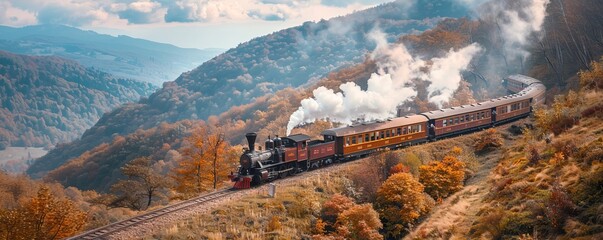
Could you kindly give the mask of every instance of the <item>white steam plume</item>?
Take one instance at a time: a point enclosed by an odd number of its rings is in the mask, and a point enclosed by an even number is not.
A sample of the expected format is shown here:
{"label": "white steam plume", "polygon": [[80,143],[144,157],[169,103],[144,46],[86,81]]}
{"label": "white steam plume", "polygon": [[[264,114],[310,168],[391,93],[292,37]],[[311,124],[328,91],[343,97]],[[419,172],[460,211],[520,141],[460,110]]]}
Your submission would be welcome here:
{"label": "white steam plume", "polygon": [[412,77],[418,77],[419,68],[425,64],[419,59],[414,59],[403,45],[398,45],[393,48],[387,45],[384,34],[380,32],[374,32],[370,35],[378,45],[371,57],[382,60],[378,62],[379,72],[371,74],[366,91],[362,90],[359,86],[352,82],[344,83],[339,86],[340,92],[336,93],[332,90],[321,86],[312,92],[315,97],[302,100],[301,105],[290,117],[287,127],[287,135],[289,135],[292,129],[299,124],[313,122],[317,119],[329,118],[336,121],[348,123],[360,117],[368,119],[380,119],[389,117],[395,114],[397,105],[416,95],[416,93],[409,84]]}
{"label": "white steam plume", "polygon": [[458,51],[450,50],[446,56],[442,58],[432,58],[433,64],[425,80],[431,82],[427,89],[429,93],[429,101],[435,103],[440,107],[451,98],[455,90],[458,88],[461,81],[461,71],[465,70],[475,55],[481,52],[482,48],[476,42]]}
{"label": "white steam plume", "polygon": [[301,100],[301,106],[290,117],[287,127],[287,135],[289,135],[292,129],[301,124],[313,122],[317,119],[329,118],[332,120],[347,123],[361,117],[368,120],[385,118],[395,116],[397,106],[413,97],[417,94],[412,85],[411,79],[421,79],[431,81],[429,89],[430,100],[440,104],[452,96],[453,91],[457,89],[461,79],[460,72],[466,69],[474,55],[481,51],[481,47],[477,44],[472,44],[458,51],[450,51],[445,57],[432,59],[431,73],[423,73],[420,69],[426,66],[426,62],[418,58],[411,56],[405,46],[401,44],[393,45],[388,45],[384,34],[380,32],[373,32],[371,36],[377,45],[371,56],[376,59],[379,70],[370,77],[366,91],[362,90],[359,86],[352,82],[345,83],[339,86],[341,93],[321,86],[312,92],[314,97]]}
{"label": "white steam plume", "polygon": [[551,0],[520,0],[519,3],[522,7],[517,9],[509,10],[505,9],[505,6],[502,6],[504,2],[497,2],[498,6],[494,7],[493,11],[500,11],[499,14],[493,14],[496,16],[502,16],[501,20],[499,24],[501,31],[501,37],[503,38],[505,51],[509,60],[519,59],[524,60],[530,55],[526,48],[530,43],[530,38],[532,34],[540,32],[546,16],[547,14],[546,9]]}

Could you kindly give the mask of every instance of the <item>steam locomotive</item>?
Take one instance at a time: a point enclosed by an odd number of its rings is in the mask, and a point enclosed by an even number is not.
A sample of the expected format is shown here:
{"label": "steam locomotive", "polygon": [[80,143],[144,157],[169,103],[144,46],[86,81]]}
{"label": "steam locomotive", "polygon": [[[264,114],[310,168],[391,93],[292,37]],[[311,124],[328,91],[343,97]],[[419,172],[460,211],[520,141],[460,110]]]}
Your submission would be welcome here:
{"label": "steam locomotive", "polygon": [[394,149],[440,139],[487,128],[528,116],[536,105],[544,104],[546,88],[539,80],[521,75],[513,75],[503,79],[503,84],[511,94],[506,96],[474,104],[465,105],[426,112],[420,114],[361,123],[326,130],[322,132],[323,140],[312,140],[309,136],[302,134],[296,134],[281,138],[277,136],[273,139],[269,138],[265,141],[264,150],[254,148],[257,136],[254,132],[246,134],[249,147],[240,157],[240,165],[236,174],[231,174],[230,178],[235,183],[234,188],[243,189],[292,174],[318,168],[336,161],[343,161],[365,156],[376,151],[384,149]]}

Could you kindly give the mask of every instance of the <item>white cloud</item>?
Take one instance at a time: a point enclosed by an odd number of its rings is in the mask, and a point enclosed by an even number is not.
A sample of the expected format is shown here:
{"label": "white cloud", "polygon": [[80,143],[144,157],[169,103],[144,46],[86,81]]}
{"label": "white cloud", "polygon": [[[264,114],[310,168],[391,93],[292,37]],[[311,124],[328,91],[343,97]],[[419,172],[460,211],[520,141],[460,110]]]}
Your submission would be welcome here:
{"label": "white cloud", "polygon": [[0,24],[15,26],[38,23],[52,23],[76,26],[97,26],[111,24],[141,24],[175,22],[242,22],[254,20],[269,21],[294,21],[300,23],[304,21],[324,19],[342,15],[374,5],[384,1],[379,1],[372,3],[363,0],[344,3],[340,1],[335,4],[331,1],[309,0],[169,0],[99,0],[91,1],[69,0],[9,0],[0,2]]}
{"label": "white cloud", "polygon": [[10,2],[0,2],[0,24],[3,24],[13,26],[21,26],[35,24],[38,22],[34,13],[17,8],[13,7]]}

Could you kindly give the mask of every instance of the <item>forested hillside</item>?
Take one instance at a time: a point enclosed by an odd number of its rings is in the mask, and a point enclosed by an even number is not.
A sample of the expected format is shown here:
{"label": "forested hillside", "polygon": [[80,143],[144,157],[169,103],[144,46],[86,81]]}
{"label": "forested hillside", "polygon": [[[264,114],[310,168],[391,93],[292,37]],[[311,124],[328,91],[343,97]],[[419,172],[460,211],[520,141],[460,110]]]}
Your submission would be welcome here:
{"label": "forested hillside", "polygon": [[287,87],[296,87],[313,84],[327,73],[345,66],[350,66],[364,61],[367,53],[374,49],[376,45],[371,36],[373,30],[380,28],[391,41],[395,41],[400,34],[428,29],[434,26],[441,17],[461,17],[469,14],[469,9],[450,0],[435,1],[419,1],[412,6],[404,1],[398,1],[381,5],[374,8],[326,21],[312,22],[254,39],[224,53],[189,72],[183,74],[173,82],[166,82],[162,89],[136,104],[130,104],[105,115],[77,141],[60,147],[36,163],[27,171],[31,174],[40,175],[62,164],[66,161],[113,139],[114,134],[125,136],[139,129],[152,128],[162,122],[174,122],[184,119],[206,119],[211,115],[217,115],[234,106],[247,104],[262,96],[276,92]]}
{"label": "forested hillside", "polygon": [[19,28],[0,26],[0,50],[20,54],[38,56],[57,56],[73,60],[87,67],[92,67],[119,77],[138,80],[160,86],[164,82],[173,80],[183,72],[188,71],[222,52],[222,49],[202,49],[180,48],[175,46],[121,35],[117,37],[97,33],[61,25],[38,25]]}
{"label": "forested hillside", "polygon": [[103,114],[124,103],[136,101],[143,96],[148,96],[155,88],[151,84],[125,79],[119,79],[100,71],[83,67],[75,62],[57,57],[36,57],[17,55],[5,52],[0,52],[0,147],[13,146],[49,146],[74,140],[97,121]]}
{"label": "forested hillside", "polygon": [[[536,43],[529,46],[530,57],[522,61],[504,61],[505,52],[499,39],[501,33],[492,22],[461,18],[442,21],[434,28],[423,33],[399,37],[399,42],[404,43],[415,55],[430,56],[437,56],[447,52],[450,48],[458,49],[475,40],[486,49],[471,69],[463,74],[465,83],[461,85],[453,95],[450,104],[464,104],[474,98],[484,99],[504,93],[500,84],[500,78],[512,72],[519,72],[541,78],[553,94],[564,89],[557,87],[564,82],[574,83],[566,86],[577,86],[577,79],[570,74],[561,83],[557,78],[547,77],[554,75],[555,71],[549,64],[544,55],[549,50]],[[96,125],[85,133],[82,140],[70,144],[62,145],[60,149],[51,152],[36,163],[29,169],[29,173],[41,177],[46,172],[64,165],[51,174],[53,176],[70,176],[79,164],[94,166],[107,165],[106,171],[103,176],[114,170],[106,163],[102,163],[103,157],[117,154],[117,148],[102,148],[99,143],[103,141],[110,145],[114,143],[113,133],[131,132],[138,128],[151,128],[162,120],[150,121],[154,119],[165,119],[178,120],[180,112],[193,111],[186,102],[191,97],[185,94],[188,90],[183,89],[178,83],[187,76],[200,72],[196,69],[173,83],[166,83],[164,88],[149,99],[136,104],[129,104],[102,117]],[[366,88],[366,81],[378,68],[373,60],[366,57],[362,63],[341,69],[320,80],[299,89],[287,88],[265,96],[256,98],[250,103],[234,107],[216,117],[209,118],[206,122],[210,126],[219,125],[225,129],[227,140],[234,144],[243,143],[245,132],[258,132],[261,139],[269,135],[284,134],[288,119],[292,112],[296,110],[301,100],[310,96],[312,91],[321,85],[336,90],[338,85],[344,82],[353,81],[363,88]],[[429,102],[425,84],[417,83],[418,95],[412,101],[405,103],[404,108],[413,113],[438,108],[434,104]],[[580,34],[585,43],[590,42],[588,50],[591,59],[601,55],[602,51],[596,44],[597,34],[583,30]],[[313,136],[325,128],[332,127],[330,123],[321,122],[298,130]],[[565,9],[567,15],[584,15],[583,19],[596,18],[600,16],[584,8]],[[550,27],[551,22],[558,22],[563,15],[551,14],[543,24]],[[564,71],[575,73],[581,69],[580,65],[567,63]],[[123,163],[148,153],[129,152]],[[561,4],[550,4],[547,10],[552,13],[559,12]],[[541,41],[560,41],[569,39],[563,38],[555,40],[554,36],[544,35]],[[61,182],[67,185],[77,184],[75,179],[61,178]],[[584,24],[583,20],[573,22],[569,29],[579,29],[580,24]],[[141,141],[130,142],[135,149],[148,143]],[[87,151],[98,153],[99,149],[108,152],[97,155],[81,154]],[[579,62],[571,55],[563,55],[566,61]],[[121,135],[136,141],[135,133]],[[203,108],[202,100],[195,100],[196,106]],[[79,160],[65,164],[65,161],[75,157]],[[206,100],[200,92],[192,95]],[[562,3],[570,5],[574,3],[566,1]],[[113,175],[112,181],[118,179]],[[153,154],[162,152],[157,150]]]}

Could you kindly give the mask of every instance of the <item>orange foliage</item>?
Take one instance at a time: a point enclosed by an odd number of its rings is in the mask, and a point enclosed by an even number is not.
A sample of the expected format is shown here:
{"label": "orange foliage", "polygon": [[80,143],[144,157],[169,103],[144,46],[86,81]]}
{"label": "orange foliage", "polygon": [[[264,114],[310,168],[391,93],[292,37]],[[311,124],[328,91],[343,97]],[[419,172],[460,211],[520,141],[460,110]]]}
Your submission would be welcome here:
{"label": "orange foliage", "polygon": [[420,181],[425,187],[425,192],[427,193],[435,199],[439,199],[447,197],[451,194],[463,188],[463,182],[465,175],[464,168],[465,164],[453,156],[447,156],[441,161],[433,161],[426,165],[421,166],[419,170],[420,172]]}
{"label": "orange foliage", "polygon": [[474,147],[476,152],[479,152],[487,150],[493,148],[497,148],[501,146],[503,142],[502,138],[500,134],[495,128],[491,128],[480,133],[476,142],[475,143]]}
{"label": "orange foliage", "polygon": [[337,219],[337,230],[338,234],[346,239],[365,239],[369,240],[376,239],[383,239],[383,236],[379,234],[378,229],[381,229],[383,225],[379,219],[378,213],[372,208],[371,204],[364,204],[360,205],[356,205],[342,212]]}
{"label": "orange foliage", "polygon": [[384,221],[384,229],[388,232],[388,237],[399,238],[409,225],[414,223],[418,218],[429,211],[431,207],[428,202],[427,198],[423,193],[424,186],[416,180],[410,173],[398,173],[389,177],[379,189],[377,193],[376,208],[380,216]]}
{"label": "orange foliage", "polygon": [[189,146],[183,150],[183,158],[179,162],[179,166],[173,170],[173,176],[176,185],[175,190],[180,193],[186,198],[210,189],[217,189],[220,184],[227,180],[228,174],[236,168],[238,154],[240,150],[231,146],[225,141],[223,133],[221,129],[216,129],[211,133],[205,128],[200,128],[187,139]]}
{"label": "orange foliage", "polygon": [[326,224],[327,228],[333,227],[339,215],[339,214],[355,205],[355,203],[349,198],[343,195],[335,194],[327,201],[323,205],[321,212],[321,217],[327,225]]}
{"label": "orange foliage", "polygon": [[389,174],[390,176],[395,174],[398,173],[409,173],[410,171],[410,167],[403,165],[405,164],[400,163],[394,166],[389,170]]}
{"label": "orange foliage", "polygon": [[75,207],[72,201],[65,199],[58,199],[50,192],[49,188],[43,186],[38,191],[37,195],[24,204],[14,209],[0,210],[0,238],[5,239],[60,239],[68,237],[78,232],[86,223],[87,217],[85,213]]}

